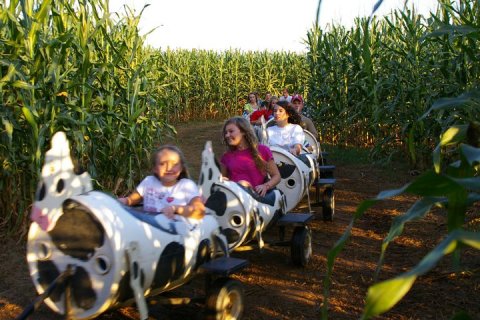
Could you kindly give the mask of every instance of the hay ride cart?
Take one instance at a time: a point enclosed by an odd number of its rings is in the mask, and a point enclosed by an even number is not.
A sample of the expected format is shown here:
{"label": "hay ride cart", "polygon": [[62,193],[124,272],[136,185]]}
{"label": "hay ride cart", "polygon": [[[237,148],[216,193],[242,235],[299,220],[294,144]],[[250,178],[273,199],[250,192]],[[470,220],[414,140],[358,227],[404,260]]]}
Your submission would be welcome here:
{"label": "hay ride cart", "polygon": [[[314,216],[310,213],[301,214],[297,213],[287,213],[287,200],[285,194],[278,189],[274,190],[266,197],[261,197],[253,191],[243,187],[237,183],[223,179],[213,153],[211,142],[207,141],[202,156],[202,165],[199,183],[203,196],[207,199],[205,205],[218,222],[221,228],[221,233],[226,237],[229,252],[241,247],[245,249],[252,246],[247,245],[255,241],[260,249],[266,246],[291,246],[291,256],[293,264],[299,266],[306,266],[312,256],[311,231],[307,224]],[[279,240],[265,243],[262,236],[264,231],[271,229],[275,226],[279,227]],[[292,237],[290,241],[285,241],[285,233],[286,227],[293,227]]]}
{"label": "hay ride cart", "polygon": [[[276,222],[278,229],[279,240],[267,243],[272,246],[290,246],[291,259],[293,264],[297,266],[304,267],[308,264],[312,256],[312,247],[311,243],[312,239],[311,230],[307,224],[314,218],[313,214],[307,213],[287,213]],[[285,240],[287,227],[293,227],[292,235],[290,240]]]}
{"label": "hay ride cart", "polygon": [[[321,146],[316,137],[308,130],[304,130],[306,140],[304,147],[304,151],[313,154],[317,161],[317,167],[315,177],[313,184],[315,187],[315,202],[311,203],[308,192],[307,192],[309,208],[311,209],[311,206],[322,207],[322,216],[324,221],[333,221],[333,217],[335,213],[335,205],[334,188],[336,181],[334,175],[335,165],[327,165],[327,159],[328,153],[322,151]],[[285,179],[283,191],[288,194],[292,195],[297,194],[297,198],[293,196],[295,204],[299,202],[307,188],[303,182],[308,177],[302,176],[301,170],[296,170],[293,179]],[[272,119],[266,123],[262,117],[262,130],[259,139],[263,144],[268,144],[268,138],[266,128],[274,123]],[[293,164],[293,161],[287,157],[280,157],[288,164]]]}
{"label": "hay ride cart", "polygon": [[314,181],[315,191],[315,202],[311,203],[313,207],[322,207],[322,216],[324,221],[332,221],[335,213],[335,200],[334,189],[336,181],[334,177],[335,165],[328,165],[327,162],[328,153],[322,151],[320,144],[313,134],[306,130],[305,131],[305,136],[311,152],[317,157],[318,169],[317,168],[318,173],[316,181]]}
{"label": "hay ride cart", "polygon": [[[76,174],[70,154],[70,146],[65,134],[59,131],[53,136],[51,149],[47,151],[41,177],[33,205],[27,244],[27,261],[33,283],[39,295],[17,319],[27,319],[43,301],[52,310],[68,319],[92,319],[109,310],[136,303],[141,319],[148,319],[147,300],[170,292],[187,284],[198,275],[206,275],[206,296],[196,300],[205,302],[207,319],[240,319],[243,311],[243,291],[241,283],[228,277],[233,273],[247,266],[247,260],[229,258],[225,236],[220,234],[218,222],[212,217],[207,215],[202,219],[190,219],[180,216],[170,220],[164,215],[153,215],[125,206],[109,194],[93,189],[90,175],[86,172]],[[188,302],[195,298],[179,298],[163,302],[179,301]]]}
{"label": "hay ride cart", "polygon": [[[292,263],[297,266],[305,267],[308,263],[312,256],[311,233],[308,223],[313,219],[314,215],[310,213],[295,213],[291,212],[285,213],[285,197],[279,190],[273,191],[278,194],[279,201],[273,205],[266,200],[245,190],[236,183],[226,181],[212,184],[212,193],[206,203],[206,207],[213,211],[227,241],[230,251],[251,249],[253,246],[249,244],[254,242],[261,251],[264,247],[275,246],[290,246]],[[278,227],[279,240],[264,240],[263,233],[271,229]],[[286,240],[286,231],[289,227],[293,228],[290,240]]]}
{"label": "hay ride cart", "polygon": [[[205,296],[180,296],[172,295],[171,292],[166,292],[156,296],[151,296],[147,298],[135,294],[135,298],[135,302],[139,310],[140,319],[148,319],[147,305],[151,306],[162,305],[186,305],[192,303],[197,303],[204,306],[204,319],[208,320],[225,319],[234,319],[238,320],[242,318],[244,306],[244,293],[243,284],[239,281],[232,278],[231,275],[240,271],[248,265],[247,260],[230,257],[220,257],[212,260],[201,265],[199,269],[198,276],[204,276],[205,291]],[[77,319],[87,319],[85,318],[78,318],[73,315],[71,302],[72,296],[72,284],[75,271],[75,267],[70,266],[62,273],[49,285],[45,291],[26,307],[16,320],[22,320],[30,318],[43,302],[59,292],[58,290],[62,290],[65,296],[64,309],[64,316],[66,320]],[[131,275],[133,282],[138,275],[132,271]],[[119,307],[126,306],[134,302],[131,301],[127,304],[117,306]],[[136,266],[134,261],[132,267]]]}

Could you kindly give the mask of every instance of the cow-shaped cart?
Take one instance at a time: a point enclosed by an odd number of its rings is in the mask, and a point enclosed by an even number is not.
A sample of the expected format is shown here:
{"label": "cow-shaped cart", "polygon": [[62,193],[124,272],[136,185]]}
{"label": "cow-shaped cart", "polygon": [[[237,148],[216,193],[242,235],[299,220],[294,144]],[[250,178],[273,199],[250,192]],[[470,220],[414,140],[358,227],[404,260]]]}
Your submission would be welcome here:
{"label": "cow-shaped cart", "polygon": [[[216,161],[210,140],[208,141],[202,154],[202,163],[199,184],[203,195],[206,200],[206,207],[212,211],[220,226],[222,234],[226,236],[229,250],[233,250],[248,243],[253,240],[257,240],[258,245],[261,249],[265,244],[262,234],[268,228],[274,225],[280,227],[280,237],[279,241],[267,243],[271,245],[291,245],[292,262],[297,265],[304,266],[309,262],[312,253],[311,246],[311,232],[307,224],[314,216],[309,213],[304,214],[296,213],[287,213],[285,195],[278,189],[271,190],[265,197],[258,196],[254,191],[244,187],[235,182],[224,179]],[[291,241],[284,241],[286,226],[294,226]]]}
{"label": "cow-shaped cart", "polygon": [[[305,141],[303,149],[303,154],[299,157],[295,156],[288,151],[276,146],[270,146],[276,164],[280,172],[281,180],[277,187],[286,195],[286,206],[289,211],[294,209],[306,195],[310,213],[312,211],[310,206],[322,206],[323,221],[332,221],[335,209],[334,190],[334,186],[336,181],[333,177],[334,165],[325,165],[324,156],[321,150],[320,144],[313,134],[304,129],[305,137]],[[266,123],[262,117],[262,129],[260,137],[261,143],[268,145],[268,141],[267,126],[272,125],[272,120]],[[315,186],[315,202],[311,203],[309,190],[311,186]]]}
{"label": "cow-shaped cart", "polygon": [[200,273],[207,275],[207,295],[204,299],[207,319],[240,319],[243,308],[243,291],[241,283],[227,276],[247,265],[245,260],[229,258],[225,238],[220,232],[218,222],[210,214],[199,220],[179,216],[173,221],[162,215],[153,216],[136,209],[125,206],[108,194],[93,190],[89,173],[76,174],[70,155],[69,144],[63,132],[54,135],[51,148],[47,153],[31,217],[33,221],[28,234],[27,257],[31,277],[37,290],[40,295],[35,302],[25,310],[20,319],[28,317],[43,300],[53,310],[69,319],[91,319],[110,309],[136,302],[142,320],[148,317],[147,299],[181,286]]}

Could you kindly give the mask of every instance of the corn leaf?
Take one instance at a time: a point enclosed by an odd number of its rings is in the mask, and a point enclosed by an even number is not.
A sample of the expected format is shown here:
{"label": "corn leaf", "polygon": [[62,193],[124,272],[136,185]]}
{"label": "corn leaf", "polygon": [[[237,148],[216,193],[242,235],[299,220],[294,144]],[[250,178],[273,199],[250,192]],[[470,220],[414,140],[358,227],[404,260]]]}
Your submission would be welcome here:
{"label": "corn leaf", "polygon": [[455,230],[448,235],[443,241],[421,260],[415,268],[392,279],[378,283],[370,287],[368,291],[365,308],[362,317],[364,319],[379,315],[389,310],[402,299],[405,294],[409,291],[417,277],[424,274],[433,268],[441,258],[455,250],[459,243],[463,243],[472,247],[480,250],[480,233]]}

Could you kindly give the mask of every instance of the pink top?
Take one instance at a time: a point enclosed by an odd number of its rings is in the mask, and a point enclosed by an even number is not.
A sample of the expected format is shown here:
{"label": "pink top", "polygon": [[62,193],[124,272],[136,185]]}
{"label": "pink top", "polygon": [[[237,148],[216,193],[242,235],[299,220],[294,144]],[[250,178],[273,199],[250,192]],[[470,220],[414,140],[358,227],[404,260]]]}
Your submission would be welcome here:
{"label": "pink top", "polygon": [[[228,178],[233,181],[237,182],[241,180],[244,180],[248,182],[254,187],[265,182],[266,173],[262,173],[256,166],[249,149],[239,151],[239,150],[225,152],[221,159],[221,163],[226,167],[228,174]],[[272,152],[267,146],[259,144],[258,149],[260,156],[267,162],[273,158]]]}

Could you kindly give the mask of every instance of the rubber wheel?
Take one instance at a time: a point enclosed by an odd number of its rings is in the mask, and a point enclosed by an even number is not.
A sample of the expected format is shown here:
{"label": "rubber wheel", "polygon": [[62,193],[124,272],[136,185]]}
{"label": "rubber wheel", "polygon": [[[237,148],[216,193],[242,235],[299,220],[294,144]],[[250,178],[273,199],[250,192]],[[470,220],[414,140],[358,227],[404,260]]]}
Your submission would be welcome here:
{"label": "rubber wheel", "polygon": [[323,193],[323,208],[322,212],[324,221],[333,221],[333,217],[335,212],[335,205],[334,192],[333,188],[327,188]]}
{"label": "rubber wheel", "polygon": [[234,320],[241,319],[243,312],[244,293],[243,286],[239,281],[229,278],[221,278],[214,281],[208,291],[206,299],[206,320]]}
{"label": "rubber wheel", "polygon": [[307,226],[299,226],[294,229],[291,242],[291,256],[293,264],[298,266],[305,267],[310,260],[312,255],[311,234],[310,228]]}

